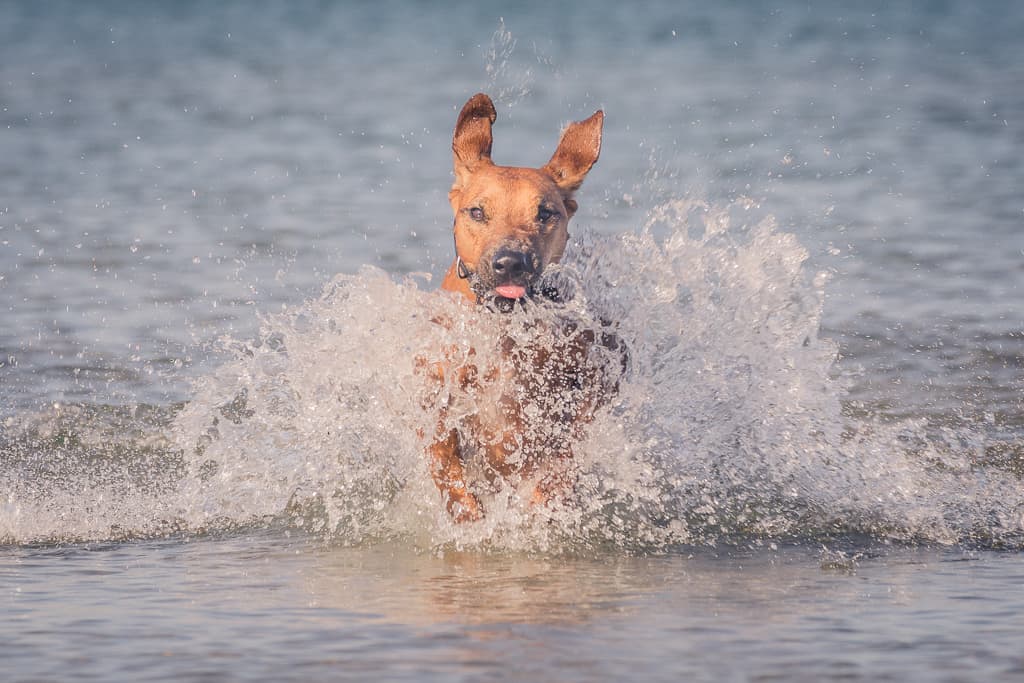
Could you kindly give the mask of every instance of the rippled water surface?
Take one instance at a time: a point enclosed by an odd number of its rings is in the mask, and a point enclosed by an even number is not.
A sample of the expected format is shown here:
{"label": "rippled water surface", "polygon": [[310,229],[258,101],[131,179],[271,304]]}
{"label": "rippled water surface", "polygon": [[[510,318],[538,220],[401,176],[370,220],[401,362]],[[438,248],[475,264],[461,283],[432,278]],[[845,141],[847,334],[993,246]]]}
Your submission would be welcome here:
{"label": "rippled water surface", "polygon": [[83,678],[103,680],[364,680],[369,675],[391,680],[622,680],[639,675],[651,680],[1012,680],[1024,673],[1024,658],[1012,646],[1024,626],[1024,596],[1018,588],[1022,577],[1018,558],[1002,554],[891,548],[873,550],[868,557],[804,548],[706,551],[641,557],[613,554],[591,559],[454,552],[438,557],[391,545],[328,549],[304,539],[246,535],[228,538],[64,548],[4,549],[5,580],[13,594],[1,652],[8,667],[28,680]]}
{"label": "rippled water surface", "polygon": [[[420,680],[1014,680],[1019,678],[1024,534],[1024,202],[1021,10],[1014,2],[891,7],[881,2],[841,11],[800,4],[705,6],[697,3],[516,5],[385,2],[369,5],[4,3],[0,33],[0,579],[4,614],[0,652],[11,680],[363,680],[369,675]],[[429,478],[418,433],[434,425],[417,360],[471,345],[482,362],[498,362],[497,326],[514,337],[554,315],[588,326],[612,319],[630,357],[614,403],[600,411],[575,449],[582,474],[574,498],[538,512],[509,490],[489,491],[484,522],[452,525]],[[491,93],[498,108],[493,158],[504,165],[541,165],[551,154],[561,125],[604,109],[603,155],[583,186],[562,273],[577,296],[494,321],[434,293],[450,259],[451,132],[459,106],[477,90]]]}

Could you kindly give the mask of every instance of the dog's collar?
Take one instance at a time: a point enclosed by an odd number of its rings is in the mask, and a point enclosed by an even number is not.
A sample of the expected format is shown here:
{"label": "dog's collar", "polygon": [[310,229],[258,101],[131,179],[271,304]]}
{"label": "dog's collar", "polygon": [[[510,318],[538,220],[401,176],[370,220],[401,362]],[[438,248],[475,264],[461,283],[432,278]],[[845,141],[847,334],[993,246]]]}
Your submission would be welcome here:
{"label": "dog's collar", "polygon": [[473,274],[462,260],[458,248],[457,238],[453,233],[453,238],[456,256],[456,268],[457,276],[461,279],[465,279],[469,280]]}
{"label": "dog's collar", "polygon": [[456,274],[459,279],[463,279],[468,281],[470,289],[476,297],[476,303],[481,304],[485,301],[482,294],[479,290],[473,273],[461,258],[461,256],[458,252],[457,240],[455,241],[456,261]]}
{"label": "dog's collar", "polygon": [[476,298],[476,304],[484,304],[484,297],[478,286],[478,281],[474,278],[474,274],[461,258],[457,252],[456,257],[456,273],[459,279],[467,280],[470,289]]}

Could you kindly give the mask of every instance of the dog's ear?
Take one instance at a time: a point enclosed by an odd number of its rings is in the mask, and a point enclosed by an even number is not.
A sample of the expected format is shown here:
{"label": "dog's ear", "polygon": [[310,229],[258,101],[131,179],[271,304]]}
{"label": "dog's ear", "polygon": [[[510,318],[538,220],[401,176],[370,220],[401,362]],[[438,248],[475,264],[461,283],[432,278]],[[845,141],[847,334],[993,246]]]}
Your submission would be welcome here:
{"label": "dog's ear", "polygon": [[457,120],[452,143],[454,162],[455,182],[452,190],[460,189],[468,181],[468,177],[482,164],[491,164],[492,133],[490,128],[496,119],[496,112],[492,101],[486,94],[478,93],[468,100],[462,109]]}
{"label": "dog's ear", "polygon": [[570,197],[581,185],[585,177],[599,157],[604,116],[603,111],[599,110],[590,117],[583,121],[571,123],[562,134],[557,148],[551,159],[542,169],[550,175],[566,197]]}

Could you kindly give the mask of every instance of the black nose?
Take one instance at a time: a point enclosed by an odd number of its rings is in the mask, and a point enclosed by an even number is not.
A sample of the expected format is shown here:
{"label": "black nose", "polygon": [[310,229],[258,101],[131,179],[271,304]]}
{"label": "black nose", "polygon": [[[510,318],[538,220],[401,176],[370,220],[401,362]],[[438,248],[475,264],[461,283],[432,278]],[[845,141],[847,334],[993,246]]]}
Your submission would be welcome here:
{"label": "black nose", "polygon": [[498,251],[495,255],[492,261],[492,269],[496,277],[506,279],[515,279],[534,272],[534,267],[533,260],[527,253],[516,251],[503,249]]}

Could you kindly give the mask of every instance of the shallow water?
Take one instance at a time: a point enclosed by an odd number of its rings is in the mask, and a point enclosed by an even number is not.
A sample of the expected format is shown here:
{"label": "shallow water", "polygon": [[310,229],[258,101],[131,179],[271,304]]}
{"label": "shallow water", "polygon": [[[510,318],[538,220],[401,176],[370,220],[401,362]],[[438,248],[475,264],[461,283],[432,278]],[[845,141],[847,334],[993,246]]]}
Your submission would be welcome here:
{"label": "shallow water", "polygon": [[1020,559],[1011,555],[877,546],[868,553],[798,547],[727,549],[642,557],[614,554],[593,558],[448,553],[442,556],[414,552],[402,543],[335,549],[303,538],[263,535],[54,548],[9,548],[2,551],[11,606],[1,653],[16,680],[362,680],[371,675],[393,680],[623,680],[640,674],[646,680],[1012,680],[1024,673],[1024,661],[1017,646],[1024,623]]}
{"label": "shallow water", "polygon": [[[537,3],[509,11],[483,3],[451,8],[388,1],[365,7],[179,3],[171,7],[5,4],[0,39],[0,566],[4,591],[3,659],[16,680],[325,680],[383,672],[392,678],[576,680],[763,679],[1012,680],[1020,676],[1020,551],[1024,544],[1024,359],[1021,51],[1024,14],[1014,3],[860,8],[839,13],[786,1],[772,8],[653,3],[642,13],[611,3],[562,8]],[[498,108],[494,155],[497,163],[538,165],[549,157],[562,123],[605,109],[603,155],[581,191],[562,277],[577,293],[569,303],[533,308],[501,323],[522,336],[536,317],[566,316],[585,326],[611,319],[630,356],[616,401],[598,414],[576,453],[582,472],[577,496],[557,509],[533,510],[511,488],[488,492],[484,523],[453,526],[428,478],[416,429],[432,427],[415,361],[451,344],[495,351],[493,325],[432,293],[450,258],[450,133],[459,105],[478,89],[492,93]],[[456,321],[450,330],[430,322],[441,313]]]}

